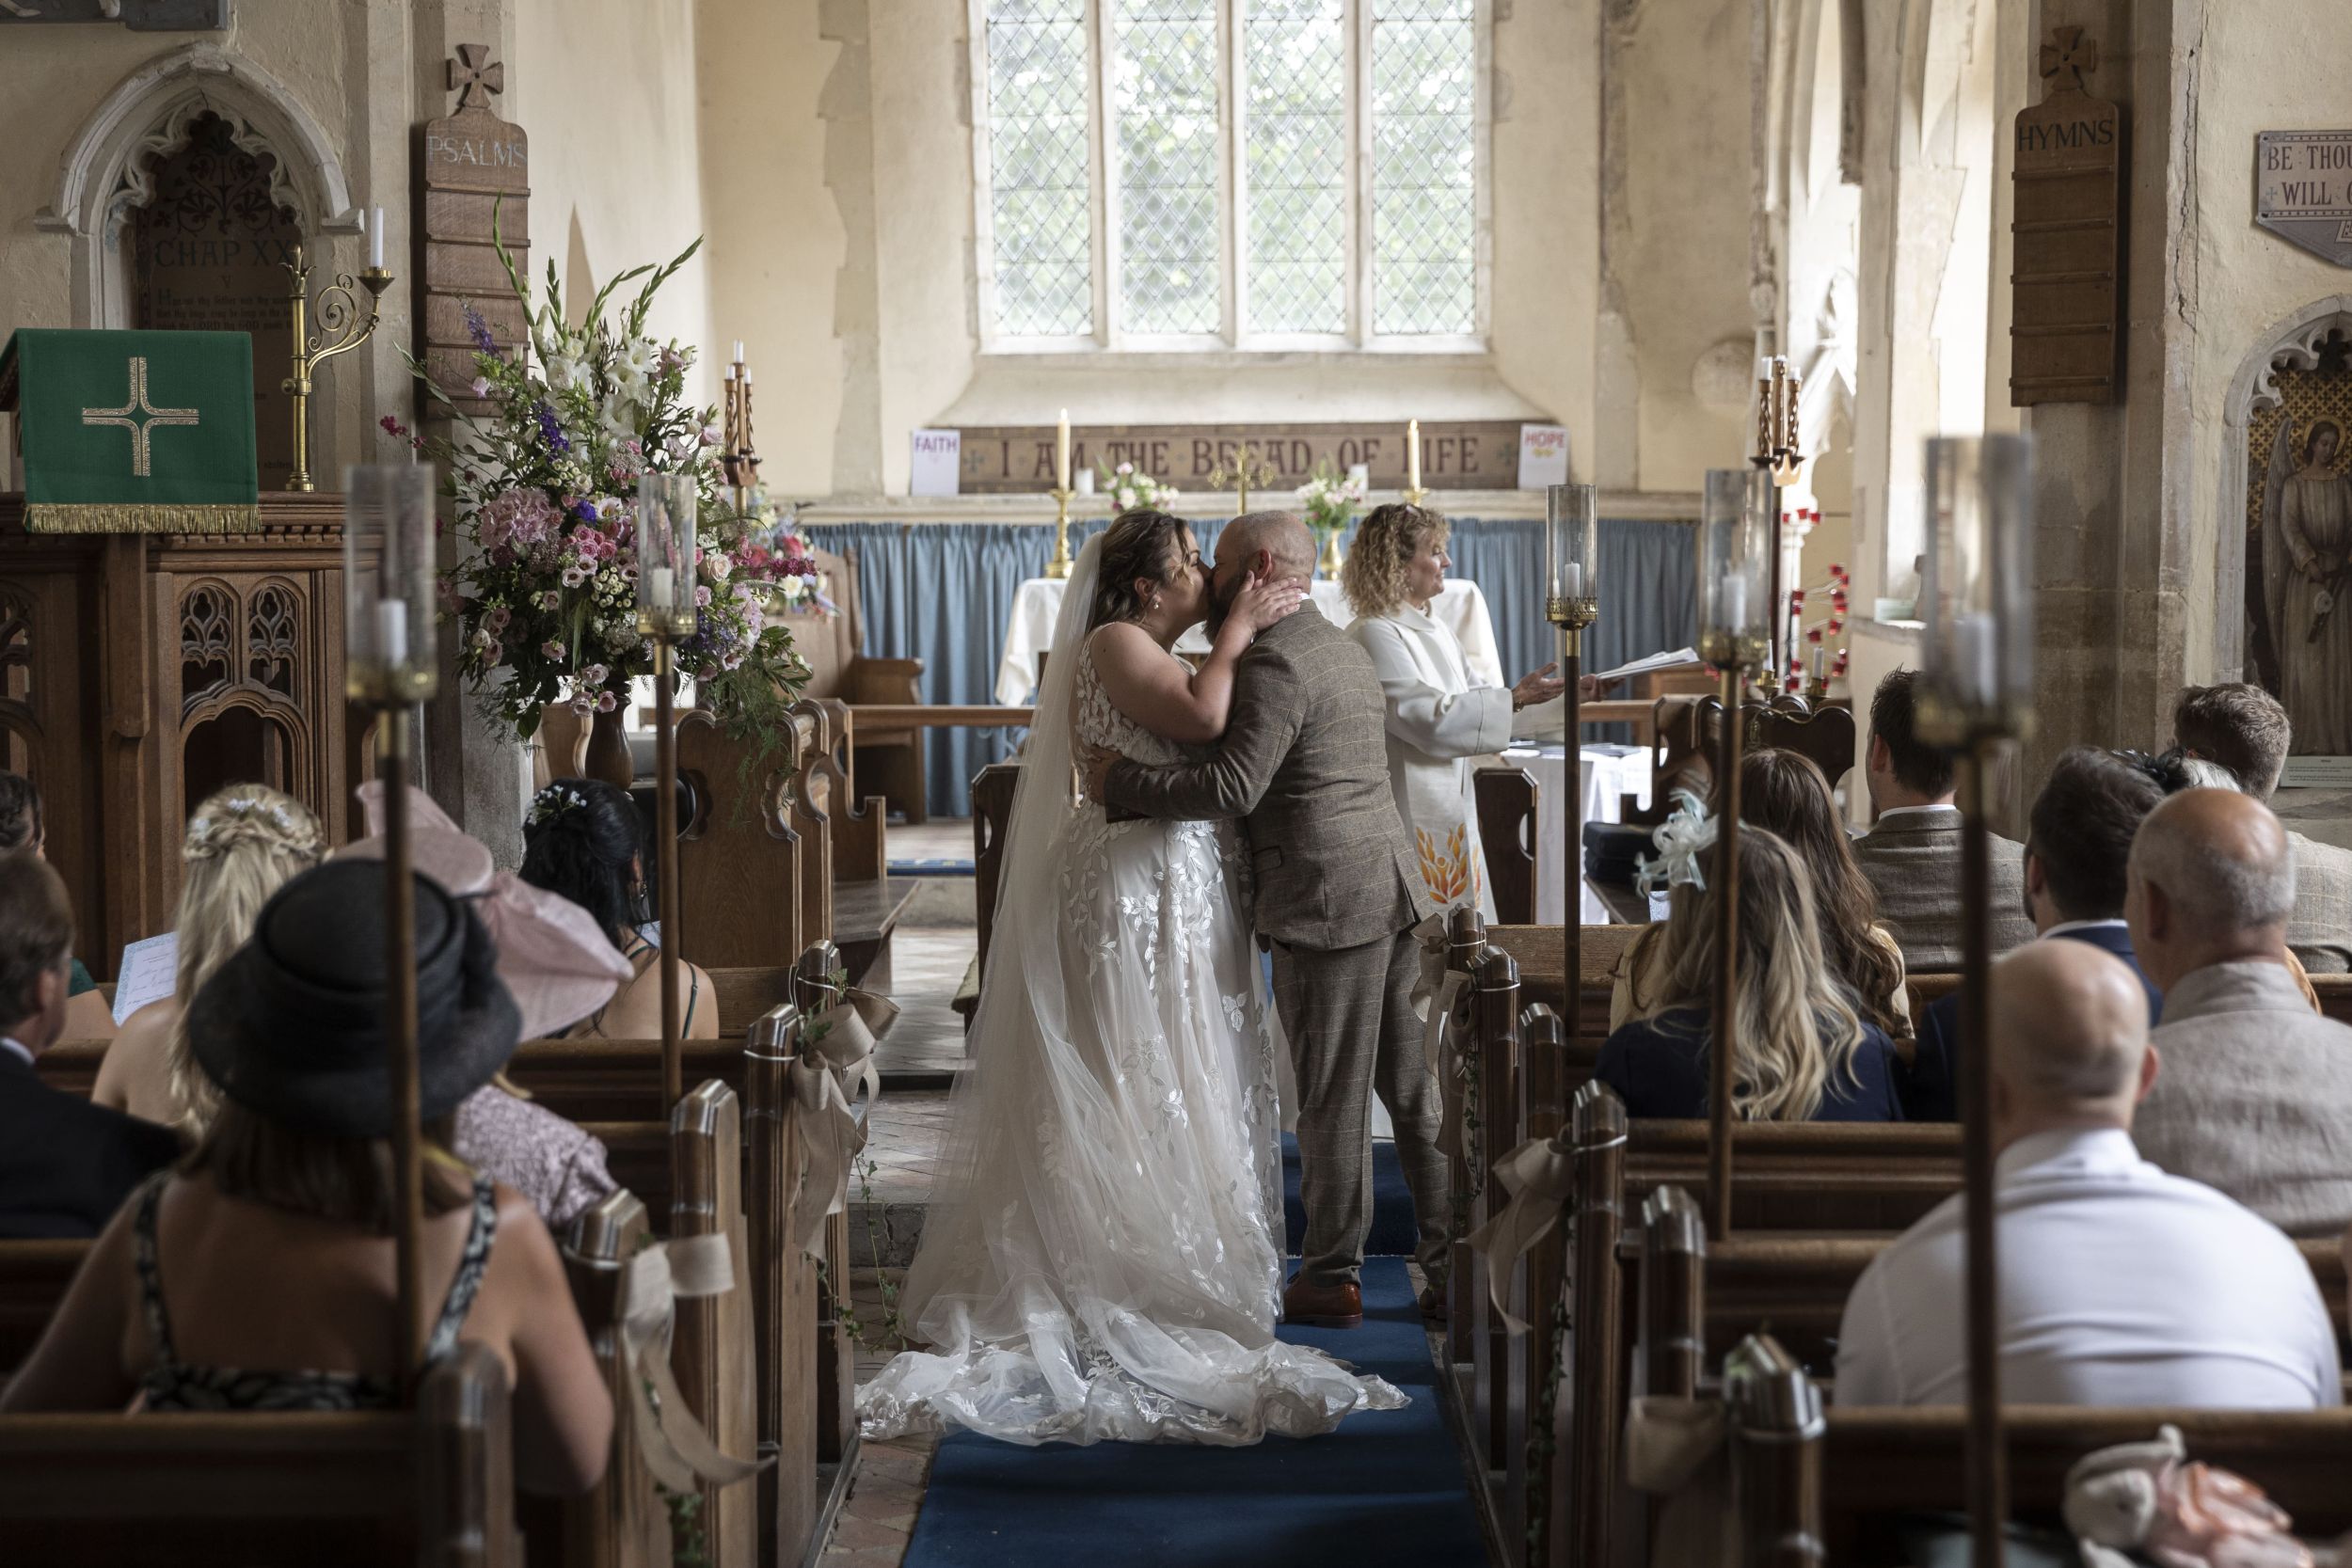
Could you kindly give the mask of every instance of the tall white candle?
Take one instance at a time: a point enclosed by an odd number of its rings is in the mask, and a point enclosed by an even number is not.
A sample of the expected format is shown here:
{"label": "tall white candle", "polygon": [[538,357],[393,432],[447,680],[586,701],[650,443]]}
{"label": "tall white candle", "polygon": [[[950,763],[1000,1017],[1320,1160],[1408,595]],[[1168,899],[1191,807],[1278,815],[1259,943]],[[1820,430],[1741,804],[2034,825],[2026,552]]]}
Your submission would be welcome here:
{"label": "tall white candle", "polygon": [[1569,562],[1563,567],[1564,595],[1571,599],[1583,597],[1582,567],[1580,562]]}
{"label": "tall white candle", "polygon": [[1096,477],[1093,469],[1080,469],[1074,474],[1076,494],[1083,496],[1090,496],[1095,493],[1096,483]]}
{"label": "tall white candle", "polygon": [[1060,410],[1057,423],[1056,469],[1057,489],[1066,492],[1071,489],[1071,429],[1067,408]]}
{"label": "tall white candle", "polygon": [[732,346],[732,358],[739,365],[742,364],[745,358],[745,342],[741,340],[734,340]]}
{"label": "tall white candle", "polygon": [[1735,571],[1724,574],[1719,585],[1718,607],[1722,631],[1737,637],[1747,628],[1747,582],[1744,575]]}
{"label": "tall white candle", "polygon": [[674,570],[669,567],[656,567],[651,570],[651,599],[654,607],[664,613],[674,610]]}
{"label": "tall white candle", "polygon": [[408,658],[407,602],[399,598],[382,598],[376,602],[377,645],[381,662],[388,668],[405,665]]}
{"label": "tall white candle", "polygon": [[377,206],[373,209],[369,225],[371,265],[373,269],[382,271],[385,261],[385,226],[384,208]]}
{"label": "tall white candle", "polygon": [[1956,616],[1953,626],[1954,687],[1963,699],[1989,706],[1997,700],[1995,641],[1992,616],[1983,612],[1967,612]]}
{"label": "tall white candle", "polygon": [[1407,489],[1418,491],[1422,488],[1421,459],[1421,444],[1418,422],[1417,419],[1408,420],[1407,440]]}
{"label": "tall white candle", "polygon": [[1369,464],[1359,463],[1351,466],[1348,471],[1348,477],[1350,481],[1360,487],[1369,489]]}
{"label": "tall white candle", "polygon": [[1817,646],[1812,651],[1811,657],[1812,673],[1816,682],[1825,684],[1827,677],[1827,649]]}

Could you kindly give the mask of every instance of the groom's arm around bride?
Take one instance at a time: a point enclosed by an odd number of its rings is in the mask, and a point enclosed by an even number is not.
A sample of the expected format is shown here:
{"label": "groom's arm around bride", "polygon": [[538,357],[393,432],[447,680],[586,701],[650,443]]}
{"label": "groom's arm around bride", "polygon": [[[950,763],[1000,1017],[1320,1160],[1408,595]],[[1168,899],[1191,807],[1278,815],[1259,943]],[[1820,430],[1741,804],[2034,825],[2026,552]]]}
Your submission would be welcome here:
{"label": "groom's arm around bride", "polygon": [[[1419,963],[1411,928],[1429,911],[1390,784],[1383,693],[1368,653],[1310,605],[1263,631],[1239,660],[1228,730],[1217,749],[1199,761],[1155,768],[1123,760],[1090,770],[1112,816],[1246,821],[1256,889],[1256,927],[1273,944],[1275,1002],[1298,1075],[1303,1197],[1309,1218],[1301,1269],[1285,1306],[1293,1320],[1343,1323],[1351,1318],[1371,1207],[1369,1094],[1376,1089],[1390,1111],[1415,1207],[1424,1269],[1441,1262],[1446,1205],[1444,1164],[1435,1146],[1439,1108],[1410,999]],[[1223,606],[1251,572],[1303,580],[1311,573],[1313,540],[1294,515],[1260,513],[1230,523],[1217,543],[1212,601]]]}

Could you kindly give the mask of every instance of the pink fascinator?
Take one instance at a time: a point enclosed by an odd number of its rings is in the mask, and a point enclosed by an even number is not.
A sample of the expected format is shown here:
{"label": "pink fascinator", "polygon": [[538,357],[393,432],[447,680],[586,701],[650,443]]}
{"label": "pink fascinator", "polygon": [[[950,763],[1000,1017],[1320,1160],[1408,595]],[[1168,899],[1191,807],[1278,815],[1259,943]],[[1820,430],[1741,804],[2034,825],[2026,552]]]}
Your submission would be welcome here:
{"label": "pink fascinator", "polygon": [[[459,830],[428,795],[410,786],[407,790],[412,865],[458,898],[469,900],[497,946],[496,970],[521,1012],[523,1039],[551,1037],[603,1006],[635,972],[588,913],[571,901],[524,882],[511,871],[497,870],[489,849]],[[332,859],[383,857],[383,783],[370,780],[357,789],[370,836],[338,849]]]}

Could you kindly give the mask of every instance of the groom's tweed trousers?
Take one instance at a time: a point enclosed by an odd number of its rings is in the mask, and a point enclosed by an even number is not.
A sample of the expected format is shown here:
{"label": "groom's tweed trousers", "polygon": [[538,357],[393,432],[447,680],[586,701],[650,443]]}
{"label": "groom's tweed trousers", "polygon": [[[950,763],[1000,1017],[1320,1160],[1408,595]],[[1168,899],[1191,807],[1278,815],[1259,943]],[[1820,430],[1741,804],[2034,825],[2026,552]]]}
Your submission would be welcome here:
{"label": "groom's tweed trousers", "polygon": [[1250,845],[1258,928],[1274,946],[1276,999],[1299,1080],[1303,1199],[1308,1214],[1301,1276],[1320,1284],[1356,1278],[1371,1213],[1369,1101],[1375,1086],[1390,1110],[1427,1263],[1439,1257],[1447,1207],[1444,1162],[1435,1148],[1439,1113],[1409,998],[1419,957],[1406,933],[1429,910],[1390,784],[1384,697],[1369,654],[1310,604],[1261,634],[1238,662],[1228,730],[1219,747],[1196,762],[1159,768],[1120,762],[1106,778],[1105,803],[1114,818],[1242,819]]}

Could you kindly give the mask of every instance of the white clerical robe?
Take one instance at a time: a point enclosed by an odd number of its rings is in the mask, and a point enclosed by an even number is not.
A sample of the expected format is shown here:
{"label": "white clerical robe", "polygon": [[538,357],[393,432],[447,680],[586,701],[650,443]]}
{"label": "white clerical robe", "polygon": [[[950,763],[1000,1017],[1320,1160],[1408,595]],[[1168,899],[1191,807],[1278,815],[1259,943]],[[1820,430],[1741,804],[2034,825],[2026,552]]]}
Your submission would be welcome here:
{"label": "white clerical robe", "polygon": [[1455,634],[1425,612],[1406,603],[1384,614],[1359,619],[1348,629],[1370,653],[1382,684],[1387,712],[1388,748],[1395,803],[1415,847],[1426,889],[1433,900],[1447,908],[1472,902],[1488,921],[1496,917],[1490,890],[1486,886],[1472,789],[1472,757],[1500,752],[1511,739],[1513,695],[1507,687],[1474,687]]}

